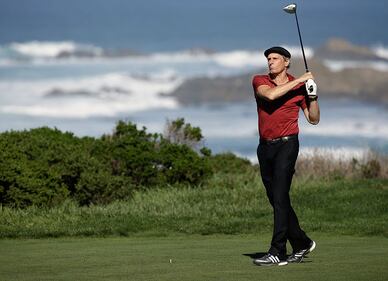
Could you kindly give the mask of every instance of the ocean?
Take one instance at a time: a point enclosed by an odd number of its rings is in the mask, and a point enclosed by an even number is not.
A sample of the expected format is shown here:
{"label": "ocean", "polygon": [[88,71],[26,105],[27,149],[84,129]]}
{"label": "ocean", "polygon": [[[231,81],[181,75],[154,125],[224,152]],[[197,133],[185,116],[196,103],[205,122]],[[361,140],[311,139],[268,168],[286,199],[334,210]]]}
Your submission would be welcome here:
{"label": "ocean", "polygon": [[[55,127],[82,136],[98,136],[111,132],[118,120],[133,121],[153,132],[163,132],[166,121],[181,117],[193,125],[201,127],[207,145],[216,153],[230,151],[255,161],[255,149],[258,141],[256,108],[254,101],[231,104],[192,106],[182,106],[169,94],[186,80],[195,77],[217,78],[265,71],[267,65],[262,53],[267,46],[283,45],[290,49],[294,58],[301,55],[294,18],[281,10],[287,1],[191,1],[185,0],[147,1],[91,0],[77,1],[37,0],[0,1],[0,131],[28,129],[43,126]],[[360,1],[297,1],[300,25],[308,59],[314,55],[314,50],[332,37],[338,37],[370,48],[382,60],[369,62],[345,61],[326,62],[334,70],[362,65],[388,72],[388,33],[380,31],[388,22],[388,11],[383,0],[370,2]],[[321,121],[318,126],[309,126],[301,115],[300,123],[302,152],[308,153],[317,149],[340,152],[349,157],[360,155],[369,148],[388,154],[388,109],[381,105],[345,99],[340,96],[336,100],[320,97]]]}

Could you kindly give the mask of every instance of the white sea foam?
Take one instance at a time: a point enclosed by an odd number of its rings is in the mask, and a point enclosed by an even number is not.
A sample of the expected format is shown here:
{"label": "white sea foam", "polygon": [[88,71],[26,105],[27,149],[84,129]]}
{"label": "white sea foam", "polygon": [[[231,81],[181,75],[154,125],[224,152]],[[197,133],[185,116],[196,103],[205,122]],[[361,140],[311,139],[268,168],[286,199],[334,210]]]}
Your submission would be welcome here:
{"label": "white sea foam", "polygon": [[[108,57],[104,56],[104,50],[100,47],[68,41],[53,42],[47,41],[30,41],[32,42],[14,43],[4,46],[0,46],[0,66],[8,66],[23,63],[38,65],[53,64],[99,62],[109,62],[116,63],[121,61],[132,62],[145,65],[150,64],[185,64],[196,65],[200,64],[207,65],[212,64],[227,68],[238,69],[245,71],[255,68],[265,68],[267,64],[263,54],[264,50],[235,50],[219,52],[210,52],[202,49],[177,51],[173,52],[160,52],[135,56],[131,55],[115,57]],[[299,47],[293,46],[284,46],[291,51],[292,57],[301,57],[302,53]],[[306,46],[305,51],[307,58],[313,57],[313,49]],[[76,57],[77,53],[85,55]],[[219,73],[213,73],[215,76]],[[65,56],[61,55],[68,54]]]}
{"label": "white sea foam", "polygon": [[237,51],[225,52],[217,53],[212,56],[212,59],[219,64],[226,67],[238,68],[251,67],[262,67],[266,66],[266,61],[264,56],[259,56],[258,52],[254,51],[249,51],[235,50]]}
{"label": "white sea foam", "polygon": [[32,42],[18,43],[14,43],[10,44],[10,48],[18,52],[23,55],[30,57],[47,58],[54,58],[64,53],[70,53],[68,54],[79,52],[86,52],[97,56],[102,54],[102,49],[98,47],[92,45],[82,44],[78,44],[74,42],[70,41],[61,41],[57,42],[43,41],[30,41]]}
{"label": "white sea foam", "polygon": [[313,126],[306,121],[302,113],[300,115],[300,120],[299,125],[303,134],[316,136],[333,137],[361,137],[367,139],[374,139],[387,140],[388,144],[388,123],[383,121],[388,120],[388,111],[383,106],[373,105],[367,105],[361,102],[338,98],[337,99],[323,100],[320,102],[321,114],[320,122],[317,126]]}
{"label": "white sea foam", "polygon": [[315,127],[310,125],[304,126],[302,127],[303,134],[310,135],[332,137],[342,137],[346,136],[351,137],[375,138],[386,139],[388,142],[388,124],[383,122],[379,122],[379,119],[370,120],[368,119],[362,121],[360,120],[353,120],[345,119],[347,120],[327,121],[329,122],[321,121],[319,126]]}
{"label": "white sea foam", "polygon": [[372,49],[376,54],[378,56],[385,59],[388,59],[388,48],[382,45],[375,45],[377,46],[373,46]]}
{"label": "white sea foam", "polygon": [[184,51],[168,52],[153,53],[144,58],[146,58],[155,63],[156,62],[173,62],[177,63],[188,62],[192,63],[195,62],[199,62],[208,61],[212,54],[205,51],[199,50],[182,50]]}
{"label": "white sea foam", "polygon": [[354,68],[369,68],[381,71],[388,71],[388,61],[386,61],[388,58],[388,48],[381,45],[371,47],[371,49],[376,55],[376,56],[381,58],[381,60],[371,60],[367,61],[363,60],[362,61],[358,60],[324,60],[324,64],[332,71],[341,71],[345,69]]}
{"label": "white sea foam", "polygon": [[[120,113],[125,112],[133,112],[155,108],[175,108],[179,105],[173,97],[165,95],[161,97],[160,93],[167,94],[175,89],[181,83],[181,79],[173,79],[163,72],[159,78],[154,74],[154,79],[150,78],[138,78],[121,73],[111,73],[94,77],[67,79],[39,80],[40,81],[4,81],[0,82],[0,92],[8,94],[2,97],[2,103],[0,106],[0,112],[6,113],[63,118],[85,118],[93,116],[115,116]],[[54,97],[46,96],[51,93],[57,93]]]}
{"label": "white sea foam", "polygon": [[[148,58],[139,58],[143,60],[149,59],[153,63],[161,63],[170,62],[179,63],[204,64],[215,63],[222,67],[237,69],[244,71],[260,68],[267,68],[267,62],[263,54],[264,50],[236,50],[221,52],[214,52],[210,53],[204,51],[198,50],[196,51],[183,51],[168,53],[157,53],[153,54]],[[291,53],[294,58],[303,57],[299,47],[289,46],[285,46]],[[314,52],[312,48],[307,47],[305,50],[306,57],[311,58]]]}
{"label": "white sea foam", "polygon": [[340,61],[328,60],[324,60],[324,64],[332,71],[336,72],[351,68],[368,68],[377,70],[382,71],[388,71],[388,62],[382,61]]}
{"label": "white sea foam", "polygon": [[[0,46],[0,66],[9,66],[18,63],[31,63],[40,65],[58,63],[74,63],[99,62],[103,61],[108,62],[126,61],[141,64],[189,64],[193,65],[204,64],[216,64],[222,67],[237,69],[244,71],[252,70],[254,68],[266,68],[266,61],[263,55],[263,50],[235,50],[220,52],[210,52],[202,49],[177,51],[173,52],[153,53],[146,55],[136,56],[128,55],[124,57],[104,57],[104,51],[101,47],[69,41],[49,42],[51,41],[30,41],[32,42],[15,43],[5,46]],[[354,68],[367,67],[382,71],[388,71],[388,63],[384,61],[351,61],[325,60],[325,64],[333,71],[339,71],[348,68]],[[388,49],[381,45],[370,47],[377,55],[383,59],[388,59]],[[303,56],[299,46],[294,46],[284,45],[290,52],[293,58],[299,58]],[[314,50],[310,47],[305,47],[305,54],[308,59],[314,56]],[[74,58],[72,54],[76,55],[77,53],[85,55]],[[213,71],[213,76],[220,75]],[[65,52],[67,56],[61,57]],[[26,61],[26,58],[31,59]]]}
{"label": "white sea foam", "polygon": [[[291,54],[292,58],[299,58],[303,57],[303,54],[301,49],[299,46],[295,46],[283,45]],[[306,58],[309,59],[313,57],[314,56],[314,52],[313,48],[306,46],[304,46],[304,50]]]}

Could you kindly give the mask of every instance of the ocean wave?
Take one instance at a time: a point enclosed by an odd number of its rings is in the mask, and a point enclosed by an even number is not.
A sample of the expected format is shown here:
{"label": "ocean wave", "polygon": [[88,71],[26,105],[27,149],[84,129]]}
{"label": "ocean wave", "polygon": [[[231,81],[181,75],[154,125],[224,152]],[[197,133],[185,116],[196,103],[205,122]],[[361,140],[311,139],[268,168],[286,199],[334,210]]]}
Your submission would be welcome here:
{"label": "ocean wave", "polygon": [[[125,59],[129,59],[135,62],[144,64],[149,63],[153,64],[168,63],[185,63],[196,64],[213,63],[223,67],[232,68],[249,68],[266,67],[267,63],[263,54],[264,50],[235,50],[219,52],[205,49],[194,49],[169,52],[158,52],[147,54],[142,54],[129,50],[108,50],[97,46],[69,41],[60,41],[56,42],[44,41],[33,41],[21,43],[13,43],[6,45],[0,46],[0,66],[8,66],[17,63],[50,64],[57,62],[62,63],[65,61],[74,63],[76,58],[79,62],[102,60],[105,61],[110,59],[115,61]],[[302,55],[300,48],[295,46],[284,46],[289,49],[293,57],[301,57]],[[306,47],[305,52],[308,58],[312,57],[314,52],[312,48]]]}
{"label": "ocean wave", "polygon": [[103,53],[103,49],[92,45],[85,44],[81,44],[70,41],[61,41],[57,42],[43,41],[30,41],[32,42],[18,43],[12,43],[6,47],[24,57],[37,58],[57,58],[75,56],[83,56],[90,57],[101,56]]}
{"label": "ocean wave", "polygon": [[356,139],[359,137],[366,140],[388,140],[388,122],[382,122],[382,120],[388,120],[388,113],[385,107],[377,105],[367,104],[362,102],[349,99],[342,99],[339,97],[335,99],[322,100],[320,105],[321,109],[321,119],[318,126],[311,126],[301,114],[300,126],[303,133],[308,135],[330,137],[347,137]]}
{"label": "ocean wave", "polygon": [[375,53],[378,56],[384,59],[388,59],[388,47],[386,47],[382,45],[375,45],[377,46],[373,46],[372,49]]}
{"label": "ocean wave", "polygon": [[333,72],[337,72],[341,71],[345,69],[364,68],[368,68],[380,71],[384,71],[384,72],[388,71],[388,62],[384,61],[350,61],[324,60],[324,64]]}
{"label": "ocean wave", "polygon": [[155,74],[151,77],[138,77],[122,73],[111,73],[92,77],[68,79],[57,79],[33,81],[4,81],[0,82],[0,92],[4,94],[1,99],[0,113],[17,114],[31,116],[42,116],[62,118],[86,118],[94,116],[106,116],[110,117],[119,115],[121,113],[127,113],[158,108],[175,108],[179,105],[176,100],[168,94],[181,84],[181,80],[176,78],[172,78],[169,73],[162,72],[159,77]]}
{"label": "ocean wave", "polygon": [[[388,125],[384,124],[380,124],[377,120],[365,120],[365,122],[355,122],[348,120],[342,121],[330,122],[320,122],[319,126],[304,125],[300,125],[300,131],[302,136],[332,137],[345,138],[362,138],[366,140],[380,139],[388,141]],[[246,137],[248,138],[259,134],[255,128],[255,124],[251,123],[253,119],[247,119],[244,123],[239,120],[240,124],[229,124],[229,127],[233,127],[233,130],[229,130],[225,131],[222,126],[219,129],[211,120],[201,127],[206,135],[209,137]]]}
{"label": "ocean wave", "polygon": [[376,139],[374,138],[384,139],[388,141],[388,126],[375,123],[369,124],[367,122],[363,123],[357,123],[349,121],[345,121],[324,125],[326,124],[320,124],[319,129],[312,127],[307,127],[303,128],[303,134],[307,135],[327,137],[361,137],[367,139]]}
{"label": "ocean wave", "polygon": [[370,59],[368,60],[364,59],[356,60],[358,59],[350,60],[336,60],[324,59],[323,62],[331,71],[336,72],[341,71],[345,69],[358,68],[368,68],[380,71],[388,71],[388,48],[382,45],[376,45],[369,48],[376,55],[376,59]]}
{"label": "ocean wave", "polygon": [[[263,54],[265,50],[250,51],[242,50],[234,50],[236,51],[223,52],[219,53],[215,53],[212,57],[218,64],[228,67],[236,68],[253,67],[267,67],[267,60]],[[302,53],[299,47],[291,46],[285,46],[290,52],[293,58],[298,58],[302,57]],[[307,58],[313,57],[314,52],[312,48],[307,47],[305,50],[305,54]]]}
{"label": "ocean wave", "polygon": [[[14,64],[23,63],[46,64],[69,62],[73,63],[76,62],[84,63],[86,61],[103,61],[129,59],[135,62],[146,64],[161,63],[183,63],[196,64],[213,63],[228,68],[241,69],[264,68],[268,65],[263,55],[264,49],[252,50],[235,50],[219,52],[218,51],[203,49],[193,49],[170,52],[140,53],[129,49],[119,50],[106,49],[94,45],[69,41],[32,41],[19,43],[17,42],[0,46],[0,66],[9,66]],[[369,47],[382,61],[351,61],[325,60],[325,64],[333,71],[339,71],[346,68],[350,68],[367,67],[383,71],[388,71],[388,48],[382,45],[377,45]],[[300,46],[284,45],[290,52],[293,58],[298,58],[302,57]],[[308,59],[314,57],[314,52],[313,48],[307,46],[305,49],[305,54]]]}

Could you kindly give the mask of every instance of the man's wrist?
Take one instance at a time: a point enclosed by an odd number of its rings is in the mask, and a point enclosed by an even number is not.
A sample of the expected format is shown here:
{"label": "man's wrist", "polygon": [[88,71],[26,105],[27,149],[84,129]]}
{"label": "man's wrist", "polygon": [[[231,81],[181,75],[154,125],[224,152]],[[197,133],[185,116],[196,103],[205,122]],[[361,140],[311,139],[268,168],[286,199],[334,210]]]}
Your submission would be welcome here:
{"label": "man's wrist", "polygon": [[308,97],[309,101],[317,101],[318,100],[318,96],[316,95],[309,95]]}

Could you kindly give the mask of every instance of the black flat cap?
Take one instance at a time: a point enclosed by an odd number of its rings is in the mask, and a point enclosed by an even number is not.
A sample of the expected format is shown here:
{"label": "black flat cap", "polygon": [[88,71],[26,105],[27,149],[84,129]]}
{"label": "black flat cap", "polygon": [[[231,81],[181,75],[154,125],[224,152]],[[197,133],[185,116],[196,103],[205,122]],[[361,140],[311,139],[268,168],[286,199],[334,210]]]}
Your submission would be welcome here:
{"label": "black flat cap", "polygon": [[286,57],[289,58],[291,58],[291,55],[289,51],[282,47],[278,46],[275,46],[268,49],[264,52],[265,57],[269,57],[267,56],[272,53],[276,53]]}

